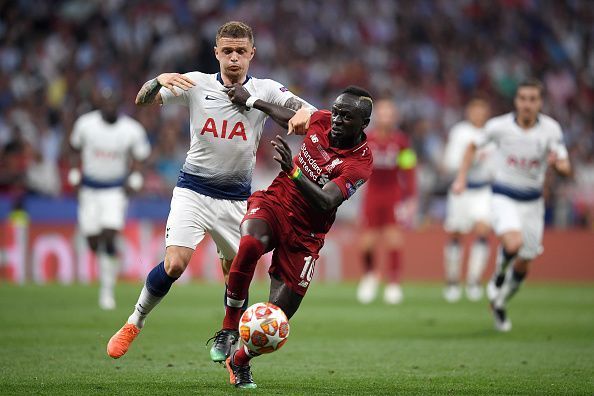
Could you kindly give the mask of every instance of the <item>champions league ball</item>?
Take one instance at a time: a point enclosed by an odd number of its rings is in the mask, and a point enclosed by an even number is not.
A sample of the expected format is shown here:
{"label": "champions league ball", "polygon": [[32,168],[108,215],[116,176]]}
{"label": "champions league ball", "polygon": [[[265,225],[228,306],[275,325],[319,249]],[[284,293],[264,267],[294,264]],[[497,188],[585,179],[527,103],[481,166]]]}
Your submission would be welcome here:
{"label": "champions league ball", "polygon": [[284,312],[278,307],[270,303],[256,303],[248,308],[243,314],[240,321],[239,332],[242,343],[252,352],[259,354],[271,353],[279,349],[286,343],[289,332],[289,322]]}

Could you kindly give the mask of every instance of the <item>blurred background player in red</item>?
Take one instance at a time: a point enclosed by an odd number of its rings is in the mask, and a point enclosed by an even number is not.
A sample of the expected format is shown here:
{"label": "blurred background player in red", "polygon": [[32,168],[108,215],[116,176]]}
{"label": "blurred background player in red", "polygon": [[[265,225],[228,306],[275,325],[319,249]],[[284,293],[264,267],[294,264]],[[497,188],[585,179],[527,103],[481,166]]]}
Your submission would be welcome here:
{"label": "blurred background player in red", "polygon": [[399,304],[403,297],[400,285],[401,261],[401,251],[403,243],[403,237],[397,214],[414,210],[414,198],[416,194],[416,183],[415,176],[416,156],[405,133],[398,129],[399,113],[394,101],[383,99],[376,103],[374,111],[374,127],[367,137],[370,147],[374,153],[373,171],[364,194],[363,207],[363,220],[364,230],[360,240],[364,273],[357,290],[357,299],[364,304],[372,302],[376,297],[381,276],[377,268],[378,246],[382,247],[387,256],[386,267],[384,272],[387,282],[384,292],[384,301],[389,304]]}

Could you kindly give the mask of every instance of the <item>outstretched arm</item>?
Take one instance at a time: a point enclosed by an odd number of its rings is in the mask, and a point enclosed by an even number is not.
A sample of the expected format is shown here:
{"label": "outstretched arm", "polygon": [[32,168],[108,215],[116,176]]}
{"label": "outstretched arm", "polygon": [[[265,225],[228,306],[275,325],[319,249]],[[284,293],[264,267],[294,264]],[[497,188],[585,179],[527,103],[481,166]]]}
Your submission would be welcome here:
{"label": "outstretched arm", "polygon": [[273,158],[280,164],[282,169],[295,183],[297,187],[303,194],[307,201],[313,206],[324,212],[327,212],[336,209],[344,200],[343,193],[335,182],[328,182],[322,187],[312,181],[307,177],[301,174],[301,170],[293,164],[292,155],[290,148],[285,140],[277,134],[276,139],[271,142],[278,154]]}
{"label": "outstretched arm", "polygon": [[252,97],[242,84],[237,83],[227,89],[227,93],[231,101],[235,104],[257,109],[265,113],[273,119],[277,124],[286,129],[288,128],[288,134],[296,133],[297,134],[304,134],[309,124],[309,118],[314,110],[316,109],[296,97],[289,98],[283,106],[267,102],[258,98]]}
{"label": "outstretched arm", "polygon": [[193,87],[196,84],[191,79],[184,75],[177,73],[163,73],[157,77],[146,82],[141,88],[137,95],[135,102],[138,105],[146,105],[156,103],[163,104],[162,98],[159,92],[162,86],[168,89],[176,96],[179,96],[179,92],[176,91],[175,86],[185,91]]}

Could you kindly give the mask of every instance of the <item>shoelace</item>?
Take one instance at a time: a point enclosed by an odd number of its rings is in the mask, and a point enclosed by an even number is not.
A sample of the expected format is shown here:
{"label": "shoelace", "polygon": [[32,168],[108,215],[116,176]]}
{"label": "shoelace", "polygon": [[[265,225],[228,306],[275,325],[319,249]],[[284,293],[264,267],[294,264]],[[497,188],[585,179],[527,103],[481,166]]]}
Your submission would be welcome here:
{"label": "shoelace", "polygon": [[215,346],[219,345],[223,343],[226,337],[227,332],[224,330],[218,330],[214,335],[214,336],[208,339],[205,344],[207,347],[211,340],[215,340],[213,342],[213,346]]}
{"label": "shoelace", "polygon": [[122,333],[128,340],[135,337],[136,336],[138,332],[136,331],[134,327],[130,326],[125,326],[122,332]]}
{"label": "shoelace", "polygon": [[236,379],[236,383],[253,383],[253,379],[251,371],[249,365],[243,366],[239,366],[233,365],[233,366],[235,373]]}

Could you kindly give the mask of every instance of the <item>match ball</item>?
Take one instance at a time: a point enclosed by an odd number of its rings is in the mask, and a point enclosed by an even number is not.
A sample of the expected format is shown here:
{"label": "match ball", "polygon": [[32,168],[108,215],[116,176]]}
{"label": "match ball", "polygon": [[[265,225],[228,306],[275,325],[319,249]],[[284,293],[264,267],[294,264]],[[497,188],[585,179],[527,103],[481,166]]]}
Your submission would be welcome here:
{"label": "match ball", "polygon": [[239,332],[242,343],[252,352],[259,354],[264,354],[273,352],[279,349],[286,343],[289,333],[289,322],[285,314],[280,308],[273,304],[269,303],[256,303],[248,308],[243,314],[240,320],[239,328]]}

